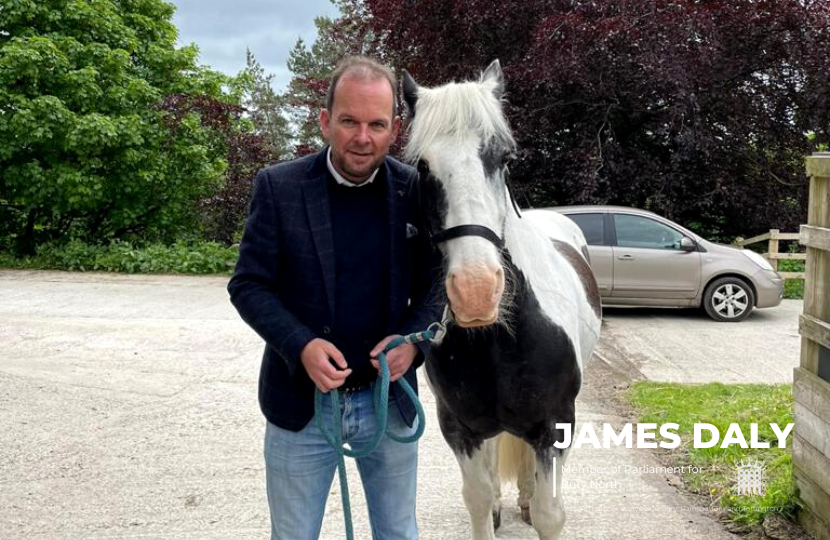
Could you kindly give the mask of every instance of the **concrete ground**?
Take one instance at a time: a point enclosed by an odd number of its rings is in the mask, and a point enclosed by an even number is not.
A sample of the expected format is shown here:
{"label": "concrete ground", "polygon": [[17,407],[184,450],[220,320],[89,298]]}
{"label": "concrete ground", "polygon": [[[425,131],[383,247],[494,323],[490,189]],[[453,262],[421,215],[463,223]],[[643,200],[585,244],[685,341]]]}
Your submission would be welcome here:
{"label": "concrete ground", "polygon": [[[263,422],[256,403],[256,383],[262,345],[258,337],[240,321],[227,299],[225,277],[134,276],[46,272],[0,271],[0,539],[65,540],[130,539],[262,539],[268,536],[262,453]],[[599,433],[603,422],[619,425],[629,420],[616,415],[605,395],[614,383],[640,378],[684,381],[787,382],[798,359],[797,317],[801,303],[787,301],[781,308],[759,311],[742,324],[717,324],[694,312],[647,310],[607,310],[599,353],[586,370],[586,384],[578,402],[578,424],[590,422]],[[658,473],[625,473],[625,468],[661,465],[648,449],[597,449],[586,447],[571,450],[568,466],[620,468],[619,474],[577,472],[566,475],[563,494],[568,516],[563,539],[711,539],[731,538],[701,505],[676,488],[676,478]],[[419,521],[422,539],[469,539],[468,517],[461,498],[459,471],[437,428],[433,398],[422,383],[428,425],[420,446],[419,485]],[[519,519],[513,486],[504,490],[503,524],[496,536],[501,539],[532,539],[537,535]],[[334,482],[321,539],[344,538],[338,485]],[[355,467],[349,469],[357,539],[370,538]]]}
{"label": "concrete ground", "polygon": [[631,378],[671,382],[694,383],[720,382],[727,383],[788,383],[792,381],[793,368],[799,365],[801,339],[798,333],[798,318],[804,308],[801,300],[783,300],[779,307],[756,310],[745,320],[739,323],[715,323],[699,311],[686,309],[630,308],[605,308],[603,316],[602,339],[595,354]]}

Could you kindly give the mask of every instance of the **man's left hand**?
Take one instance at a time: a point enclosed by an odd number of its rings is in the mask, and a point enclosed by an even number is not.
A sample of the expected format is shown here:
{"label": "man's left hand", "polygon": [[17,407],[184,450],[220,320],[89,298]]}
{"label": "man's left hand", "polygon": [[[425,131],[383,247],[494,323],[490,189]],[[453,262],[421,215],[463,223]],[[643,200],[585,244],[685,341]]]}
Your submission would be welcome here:
{"label": "man's left hand", "polygon": [[[414,345],[409,343],[405,343],[393,349],[386,354],[387,361],[390,373],[390,381],[393,382],[403,376],[410,367],[418,353],[418,348]],[[379,356],[387,344],[394,339],[400,337],[399,335],[390,335],[377,344],[370,353],[371,361],[374,367],[380,372]]]}

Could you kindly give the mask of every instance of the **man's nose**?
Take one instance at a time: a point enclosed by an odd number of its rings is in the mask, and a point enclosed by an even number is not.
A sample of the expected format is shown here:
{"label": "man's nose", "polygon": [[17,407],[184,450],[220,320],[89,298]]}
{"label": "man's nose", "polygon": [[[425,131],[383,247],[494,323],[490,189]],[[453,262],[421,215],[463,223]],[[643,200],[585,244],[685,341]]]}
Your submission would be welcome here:
{"label": "man's nose", "polygon": [[357,133],[355,138],[358,143],[362,144],[366,144],[370,142],[369,131],[368,126],[364,125],[359,125]]}

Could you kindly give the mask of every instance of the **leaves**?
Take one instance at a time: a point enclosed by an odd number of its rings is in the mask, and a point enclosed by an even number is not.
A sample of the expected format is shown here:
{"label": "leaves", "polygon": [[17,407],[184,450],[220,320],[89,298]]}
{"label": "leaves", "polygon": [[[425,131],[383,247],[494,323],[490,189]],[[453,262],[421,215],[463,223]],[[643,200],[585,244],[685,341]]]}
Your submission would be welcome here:
{"label": "leaves", "polygon": [[237,249],[210,242],[189,243],[178,241],[170,245],[150,244],[140,248],[129,242],[114,241],[106,245],[89,245],[77,240],[73,240],[62,244],[45,244],[39,247],[36,256],[18,259],[13,259],[0,252],[0,267],[43,269],[53,269],[73,271],[106,271],[130,273],[180,273],[203,274],[226,274],[231,272],[238,256]]}
{"label": "leaves", "polygon": [[181,121],[182,127],[170,124],[160,106],[164,96],[180,92],[199,93],[219,100],[227,77],[196,65],[196,47],[175,48],[176,32],[171,20],[172,6],[160,0],[50,0],[39,2],[12,0],[0,9],[0,26],[6,33],[0,35],[0,237],[9,239],[30,254],[37,243],[68,236],[95,242],[132,236],[171,240],[185,233],[191,235],[201,222],[198,203],[218,189],[226,166],[226,141],[213,131],[223,122],[197,115]]}
{"label": "leaves", "polygon": [[298,126],[295,149],[296,155],[304,155],[311,149],[319,149],[323,144],[323,138],[319,128],[318,117],[320,111],[324,106],[331,74],[339,61],[349,55],[364,54],[382,57],[382,51],[375,44],[373,26],[367,22],[368,15],[359,1],[349,0],[334,0],[341,12],[341,16],[335,20],[324,17],[315,18],[318,37],[309,49],[302,39],[298,39],[289,56],[288,66],[293,75],[285,99],[289,116],[293,125]]}
{"label": "leaves", "polygon": [[[187,94],[178,94],[167,97],[161,107],[165,114],[165,123],[176,133],[197,130],[202,126],[210,127],[216,144],[222,145],[225,150],[225,160],[213,162],[214,174],[222,172],[225,178],[224,185],[202,195],[198,205],[205,236],[209,239],[231,244],[243,226],[252,189],[252,183],[258,169],[275,162],[278,158],[273,149],[273,142],[263,134],[240,129],[244,108],[207,96],[195,96]],[[191,153],[188,157],[189,164],[206,164],[206,157]]]}
{"label": "leaves", "polygon": [[646,207],[682,222],[697,222],[703,230],[719,229],[723,239],[771,228],[794,230],[806,216],[807,183],[802,157],[812,149],[803,133],[815,131],[818,145],[830,139],[830,77],[830,50],[818,44],[830,41],[830,14],[823,3],[794,0],[737,0],[730,2],[701,2],[693,0],[609,1],[569,0],[441,1],[347,0],[348,4],[364,11],[361,21],[373,45],[392,65],[409,70],[421,84],[432,85],[476,76],[493,58],[500,58],[506,76],[509,117],[521,148],[518,162],[511,167],[520,202],[537,206],[580,203],[609,203]]}
{"label": "leaves", "polygon": [[246,54],[246,68],[239,74],[234,82],[236,91],[241,95],[241,101],[247,112],[247,117],[253,125],[253,132],[264,139],[271,153],[279,159],[288,159],[292,157],[291,139],[292,135],[288,120],[283,113],[285,106],[285,96],[277,94],[272,87],[274,75],[266,73],[249,49]]}

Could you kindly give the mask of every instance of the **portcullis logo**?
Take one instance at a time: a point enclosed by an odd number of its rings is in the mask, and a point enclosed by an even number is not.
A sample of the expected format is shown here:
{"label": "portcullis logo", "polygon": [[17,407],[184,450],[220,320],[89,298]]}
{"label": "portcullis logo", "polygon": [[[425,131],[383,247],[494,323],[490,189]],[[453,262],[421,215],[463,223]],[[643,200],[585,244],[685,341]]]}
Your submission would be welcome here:
{"label": "portcullis logo", "polygon": [[766,488],[766,475],[765,462],[753,461],[751,459],[746,461],[735,462],[737,473],[735,489],[738,495],[761,495],[765,494]]}

